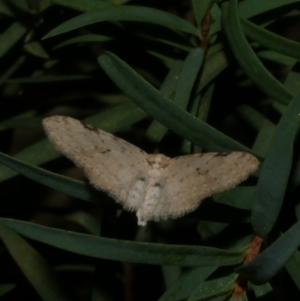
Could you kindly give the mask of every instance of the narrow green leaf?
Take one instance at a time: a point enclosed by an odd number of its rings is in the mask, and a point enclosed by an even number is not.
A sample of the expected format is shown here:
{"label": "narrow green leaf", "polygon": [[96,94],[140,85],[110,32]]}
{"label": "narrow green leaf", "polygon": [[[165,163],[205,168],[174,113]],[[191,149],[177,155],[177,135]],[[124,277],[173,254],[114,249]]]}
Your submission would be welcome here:
{"label": "narrow green leaf", "polygon": [[290,57],[297,58],[295,59],[300,60],[300,43],[280,36],[269,31],[245,19],[240,19],[241,24],[243,28],[245,35],[254,41],[267,48],[275,51]]}
{"label": "narrow green leaf", "polygon": [[234,280],[238,277],[235,273],[231,273],[231,274],[221,277],[217,277],[217,275],[215,279],[208,280],[200,284],[199,284],[198,288],[194,291],[188,299],[187,301],[200,301],[209,300],[214,297],[224,296],[224,299],[232,292],[235,286]]}
{"label": "narrow green leaf", "polygon": [[269,148],[275,132],[276,130],[276,125],[270,121],[266,119],[265,120],[257,135],[256,139],[253,146],[253,150],[262,157],[266,157]]}
{"label": "narrow green leaf", "polygon": [[244,1],[239,4],[239,13],[241,17],[245,18],[249,18],[266,12],[270,12],[271,10],[280,8],[280,7],[289,5],[295,3],[295,7],[297,4],[298,6],[299,0],[263,0],[265,1],[257,0],[252,0],[250,1]]}
{"label": "narrow green leaf", "polygon": [[258,131],[261,129],[266,119],[263,114],[262,114],[251,107],[247,105],[239,105],[235,110],[241,119],[251,126],[253,128]]}
{"label": "narrow green leaf", "polygon": [[198,36],[199,32],[198,30],[192,23],[188,22],[181,18],[166,12],[156,9],[139,6],[117,6],[97,11],[83,14],[65,22],[49,32],[44,38],[44,39],[68,32],[75,29],[83,27],[89,25],[106,21],[128,21],[143,22],[150,23],[163,26],[170,28],[174,30],[182,31],[188,33]]}
{"label": "narrow green leaf", "polygon": [[[145,118],[146,114],[135,105],[132,103],[124,103],[126,104],[121,104],[86,119],[84,120],[90,124],[110,132],[116,132],[121,130]],[[40,165],[55,159],[61,156],[61,155],[46,138],[43,140],[27,148],[14,156],[21,160],[29,164]],[[5,166],[0,166],[0,182],[4,181],[8,179],[18,174],[9,168]]]}
{"label": "narrow green leaf", "polygon": [[298,251],[296,251],[291,257],[286,264],[285,267],[287,270],[291,278],[299,290],[300,290],[300,276],[299,272],[300,268],[300,252]]}
{"label": "narrow green leaf", "polygon": [[236,270],[237,273],[245,275],[252,283],[259,285],[263,284],[267,282],[273,278],[278,272],[287,262],[300,245],[300,222],[297,222],[287,231],[269,247],[257,256],[254,260],[247,264],[241,267]]}
{"label": "narrow green leaf", "polygon": [[24,49],[29,53],[34,56],[36,56],[39,58],[45,59],[49,59],[49,55],[48,54],[44,48],[41,44],[40,42],[34,41],[32,42],[27,43],[24,45]]}
{"label": "narrow green leaf", "polygon": [[227,56],[223,50],[219,51],[216,51],[218,52],[212,54],[205,60],[203,70],[200,81],[200,84],[197,90],[197,94],[198,93],[209,83],[213,80],[215,80],[218,75],[228,66]]}
{"label": "narrow green leaf", "polygon": [[59,44],[55,47],[53,48],[56,50],[61,48],[67,46],[74,44],[80,43],[95,42],[103,42],[108,41],[112,39],[112,37],[94,34],[86,34],[88,35],[83,35],[76,37],[70,39],[63,42]]}
{"label": "narrow green leaf", "polygon": [[23,55],[16,59],[14,63],[9,66],[2,74],[1,72],[0,81],[0,86],[22,65],[25,61],[25,56]]}
{"label": "narrow green leaf", "polygon": [[134,71],[124,62],[111,53],[102,55],[98,58],[99,64],[120,89],[134,101],[139,106],[147,113],[167,127],[186,139],[197,145],[199,145],[208,149],[217,151],[236,150],[246,151],[252,153],[249,149],[221,133],[207,124],[197,119],[178,107],[174,103],[164,96]]}
{"label": "narrow green leaf", "polygon": [[292,94],[268,71],[257,57],[244,36],[238,16],[237,5],[237,0],[230,0],[229,3],[224,3],[222,13],[223,19],[223,26],[230,45],[235,56],[244,71],[255,84],[272,99],[283,104],[288,104],[292,98]]}
{"label": "narrow green leaf", "polygon": [[53,270],[39,253],[34,249],[21,237],[13,231],[0,224],[0,237],[6,248],[25,276],[43,300],[47,301],[60,300],[60,301],[73,300],[67,296],[62,287]]}
{"label": "narrow green leaf", "polygon": [[263,237],[264,237],[271,231],[280,211],[284,197],[292,165],[293,153],[293,147],[295,136],[299,128],[300,116],[299,117],[300,107],[300,89],[288,107],[278,124],[268,151],[267,156],[262,167],[255,194],[252,211],[252,223],[255,233]]}
{"label": "narrow green leaf", "polygon": [[2,80],[7,83],[45,83],[50,82],[48,83],[54,82],[67,81],[71,81],[84,80],[91,79],[92,77],[88,75],[84,75],[78,74],[80,75],[65,75],[45,76],[28,77],[22,78],[13,78],[5,79],[5,80],[0,78],[0,82]]}
{"label": "narrow green leaf", "polygon": [[[160,89],[161,94],[164,96],[169,98],[174,93],[183,64],[183,61],[179,60],[177,60],[173,65],[165,79]],[[167,131],[167,128],[156,120],[153,120],[149,127],[148,127],[145,137],[150,141],[156,144],[158,144],[162,139]]]}
{"label": "narrow green leaf", "polygon": [[191,95],[192,89],[195,83],[198,74],[202,65],[205,53],[204,49],[200,48],[196,48],[191,52],[188,55],[185,60],[180,73],[176,89],[175,91],[174,102],[176,104],[181,108],[185,110],[189,102]]}
{"label": "narrow green leaf", "polygon": [[297,60],[291,57],[269,50],[264,50],[266,51],[260,51],[257,53],[258,57],[259,57],[266,60],[280,64],[290,66],[294,66],[297,62]]}
{"label": "narrow green leaf", "polygon": [[23,37],[27,30],[27,28],[22,24],[18,22],[15,22],[3,33],[0,36],[0,58],[4,56],[19,40]]}
{"label": "narrow green leaf", "polygon": [[253,289],[256,297],[259,299],[263,299],[265,301],[270,301],[274,300],[274,295],[272,286],[268,283],[266,283],[264,284],[259,286],[253,285]]}
{"label": "narrow green leaf", "polygon": [[90,257],[129,262],[164,265],[183,266],[189,267],[196,266],[211,266],[230,265],[240,263],[243,259],[243,253],[239,252],[231,252],[213,248],[207,247],[176,245],[169,245],[149,243],[141,243],[107,238],[51,228],[31,223],[5,218],[0,218],[1,223],[22,235],[37,241],[68,251]]}
{"label": "narrow green leaf", "polygon": [[46,170],[41,168],[24,162],[4,154],[0,152],[0,163],[33,180],[46,186],[67,194],[68,195],[90,202],[95,202],[96,196],[93,195],[93,191],[87,183],[69,178]]}
{"label": "narrow green leaf", "polygon": [[103,9],[111,7],[115,6],[114,5],[114,4],[104,0],[91,1],[81,0],[49,0],[53,3],[59,5],[68,7],[79,11],[88,12],[92,12]]}
{"label": "narrow green leaf", "polygon": [[191,294],[199,285],[199,284],[204,282],[206,278],[216,270],[216,267],[202,267],[198,268],[188,269],[182,272],[182,273],[165,292],[157,301],[175,301],[184,300],[188,298]]}
{"label": "narrow green leaf", "polygon": [[196,0],[192,0],[192,3],[195,16],[197,25],[197,27],[201,30],[202,25],[202,21],[205,15],[209,10],[213,3],[217,1],[213,0],[206,0],[200,1]]}
{"label": "narrow green leaf", "polygon": [[[271,10],[280,8],[280,7],[292,4],[295,4],[295,8],[297,7],[298,3],[299,0],[263,0],[265,1],[257,0],[252,0],[250,1],[245,1],[239,2],[238,9],[239,16],[246,19],[271,11]],[[221,22],[220,18],[213,18],[214,22],[212,25],[213,29],[213,33],[215,33],[221,30]],[[214,5],[213,8],[215,7]]]}
{"label": "narrow green leaf", "polygon": [[16,284],[12,283],[1,283],[0,286],[0,297],[4,296],[4,295],[12,290],[16,287]]}

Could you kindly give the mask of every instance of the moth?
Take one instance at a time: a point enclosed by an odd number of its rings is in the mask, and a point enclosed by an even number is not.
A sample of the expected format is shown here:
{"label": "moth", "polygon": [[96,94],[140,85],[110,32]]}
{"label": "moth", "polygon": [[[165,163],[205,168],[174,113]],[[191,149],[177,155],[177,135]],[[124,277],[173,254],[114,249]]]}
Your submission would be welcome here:
{"label": "moth", "polygon": [[78,167],[82,168],[86,176],[95,188],[106,192],[126,209],[132,211],[136,211],[139,226],[144,226],[151,220],[157,221],[163,219],[180,217],[196,209],[203,200],[211,195],[234,187],[245,179],[258,168],[259,162],[253,155],[245,152],[237,152],[219,153],[215,152],[201,153],[170,158],[162,154],[149,154],[137,147],[105,131],[83,123],[78,120],[63,116],[53,116],[43,120],[43,126],[48,137],[58,150],[75,163]]}

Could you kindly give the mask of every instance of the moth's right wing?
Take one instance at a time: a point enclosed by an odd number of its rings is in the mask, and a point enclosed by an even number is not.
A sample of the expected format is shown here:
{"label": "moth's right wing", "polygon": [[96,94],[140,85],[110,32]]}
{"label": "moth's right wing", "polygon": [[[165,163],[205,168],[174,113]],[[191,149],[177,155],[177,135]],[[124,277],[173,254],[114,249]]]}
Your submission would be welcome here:
{"label": "moth's right wing", "polygon": [[148,164],[146,160],[147,154],[137,147],[109,133],[85,124],[73,118],[62,116],[54,116],[43,119],[43,126],[50,141],[55,145],[58,150],[75,163],[78,167],[82,168],[85,174],[95,188],[105,191],[128,209],[137,209],[140,201],[135,198],[129,197],[129,193],[139,179],[143,179],[148,169]]}
{"label": "moth's right wing", "polygon": [[162,202],[154,209],[161,219],[171,217],[176,218],[194,210],[205,198],[210,196],[215,193],[223,191],[232,188],[243,181],[253,172],[257,169],[259,162],[254,156],[248,153],[242,152],[219,153],[209,152],[210,153],[197,154],[178,157],[173,159],[165,170],[166,183],[163,188],[161,195]]}

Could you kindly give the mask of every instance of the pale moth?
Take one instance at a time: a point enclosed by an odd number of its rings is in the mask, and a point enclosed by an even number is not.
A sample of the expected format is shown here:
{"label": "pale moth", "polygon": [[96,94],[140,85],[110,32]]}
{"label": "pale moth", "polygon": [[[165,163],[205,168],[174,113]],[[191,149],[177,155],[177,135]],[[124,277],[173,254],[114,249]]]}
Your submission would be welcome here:
{"label": "pale moth", "polygon": [[57,149],[74,162],[78,167],[82,168],[86,176],[95,188],[106,192],[126,209],[132,211],[136,211],[139,226],[145,226],[148,221],[153,220],[157,221],[163,219],[180,217],[196,209],[203,200],[211,195],[234,187],[245,179],[258,168],[259,162],[253,155],[243,152],[218,153],[214,152],[194,154],[176,157],[172,159],[161,154],[148,154],[139,148],[109,133],[91,126],[69,117],[61,116],[53,116],[43,120],[43,126],[50,141],[55,145]]}

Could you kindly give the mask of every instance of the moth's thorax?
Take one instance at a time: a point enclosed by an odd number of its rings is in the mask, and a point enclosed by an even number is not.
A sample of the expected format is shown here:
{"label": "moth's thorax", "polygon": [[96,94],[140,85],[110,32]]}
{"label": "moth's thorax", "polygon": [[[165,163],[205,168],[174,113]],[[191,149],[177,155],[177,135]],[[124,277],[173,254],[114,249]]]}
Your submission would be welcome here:
{"label": "moth's thorax", "polygon": [[162,195],[162,189],[164,185],[166,180],[164,176],[164,171],[167,167],[171,159],[163,155],[159,154],[156,154],[147,156],[147,161],[149,165],[149,168],[147,172],[148,176],[148,180],[146,184],[145,191],[144,199],[139,208],[137,212],[138,222],[139,225],[145,225],[149,219],[153,219],[153,215],[158,204],[161,199]]}
{"label": "moth's thorax", "polygon": [[149,167],[148,174],[150,178],[153,177],[160,177],[164,169],[168,166],[171,159],[161,154],[150,154],[152,155],[148,155],[147,160]]}

